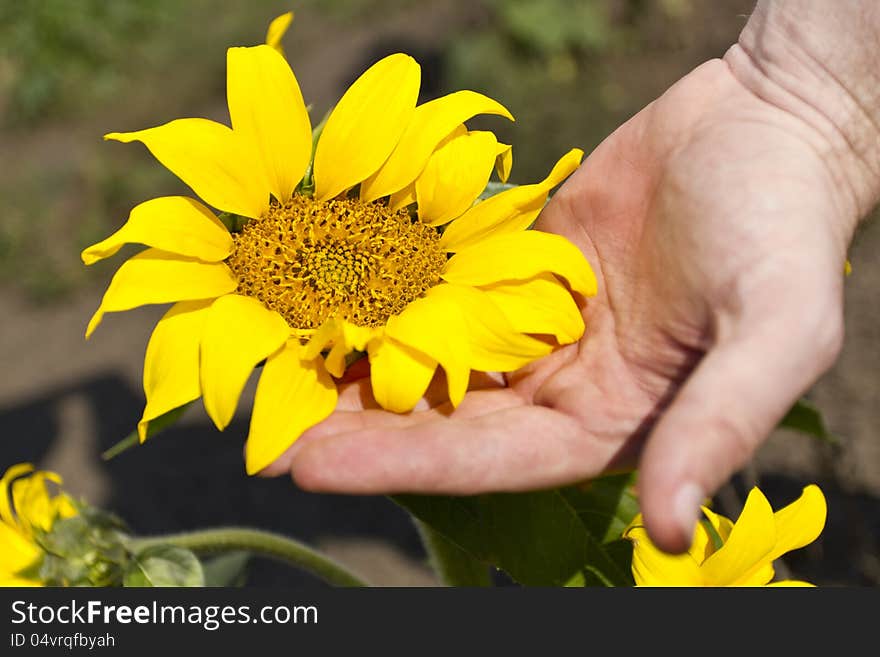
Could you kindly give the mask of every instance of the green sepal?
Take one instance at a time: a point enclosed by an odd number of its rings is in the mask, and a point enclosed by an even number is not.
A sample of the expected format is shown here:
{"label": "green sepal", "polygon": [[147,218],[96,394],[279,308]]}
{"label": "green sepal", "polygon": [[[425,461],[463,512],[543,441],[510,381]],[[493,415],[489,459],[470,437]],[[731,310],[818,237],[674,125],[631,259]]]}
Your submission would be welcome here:
{"label": "green sepal", "polygon": [[489,181],[483,191],[478,198],[482,201],[502,192],[518,187],[516,184],[504,183],[493,181]]}
{"label": "green sepal", "polygon": [[45,553],[38,566],[35,578],[50,586],[114,586],[121,582],[123,572],[128,562],[127,537],[125,524],[115,515],[78,503],[79,515],[55,521],[50,532],[41,533],[38,540]]}
{"label": "green sepal", "polygon": [[144,549],[132,558],[124,574],[123,583],[124,587],[201,587],[206,583],[201,563],[193,553],[186,549],[169,545],[157,545]]}
{"label": "green sepal", "polygon": [[[148,422],[146,434],[146,438],[149,439],[173,425],[178,421],[193,402],[189,402],[181,406],[171,410]],[[118,442],[103,452],[101,455],[102,460],[108,461],[131,448],[137,446],[140,442],[139,435],[137,429]]]}
{"label": "green sepal", "polygon": [[218,216],[218,218],[224,225],[230,233],[239,233],[250,220],[250,218],[235,214],[226,212],[221,212]]}
{"label": "green sepal", "polygon": [[303,177],[296,189],[296,193],[306,196],[313,196],[315,189],[315,183],[313,171],[314,159],[318,141],[332,110],[327,112],[319,123],[312,129],[312,145],[311,156]]}

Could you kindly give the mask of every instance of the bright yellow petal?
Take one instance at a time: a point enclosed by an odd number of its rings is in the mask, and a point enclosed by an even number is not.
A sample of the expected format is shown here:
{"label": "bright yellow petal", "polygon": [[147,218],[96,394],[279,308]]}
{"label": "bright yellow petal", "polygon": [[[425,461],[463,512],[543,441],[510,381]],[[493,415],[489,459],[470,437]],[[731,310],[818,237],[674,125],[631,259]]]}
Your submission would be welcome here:
{"label": "bright yellow petal", "polygon": [[361,185],[361,200],[370,201],[399,191],[414,181],[424,168],[436,147],[455,129],[469,119],[480,114],[501,115],[513,121],[512,116],[507,109],[497,102],[479,93],[465,90],[453,93],[420,105],[416,108],[411,121],[392,154],[377,172]]}
{"label": "bright yellow petal", "polygon": [[490,372],[507,372],[516,370],[535,360],[548,354],[552,351],[553,346],[517,332],[498,307],[493,304],[484,292],[470,287],[454,285],[441,285],[434,287],[433,302],[443,299],[449,306],[458,308],[463,317],[467,332],[468,352],[468,364],[471,369]]}
{"label": "bright yellow petal", "polygon": [[775,513],[776,535],[776,543],[770,555],[770,559],[776,559],[788,552],[805,546],[816,540],[821,533],[825,525],[827,510],[826,502],[822,492],[817,485],[809,485],[804,488],[800,497],[790,504]]}
{"label": "bright yellow petal", "polygon": [[474,246],[461,250],[448,261],[442,276],[447,282],[465,285],[482,286],[505,281],[530,279],[541,273],[553,273],[566,279],[571,289],[587,296],[594,295],[597,289],[597,281],[589,264],[579,249],[562,236],[533,230],[504,234],[484,240]]}
{"label": "bright yellow petal", "polygon": [[426,355],[439,363],[446,372],[450,400],[455,406],[460,403],[467,389],[470,373],[470,352],[468,327],[461,309],[450,295],[444,293],[445,285],[439,285],[430,289],[423,298],[418,299],[407,306],[401,314],[390,318],[386,326],[386,334],[400,343]]}
{"label": "bright yellow petal", "polygon": [[632,526],[627,531],[625,536],[633,542],[632,571],[636,586],[674,587],[683,586],[704,586],[699,567],[689,553],[678,555],[670,555],[659,550],[650,540],[645,529],[640,526]]}
{"label": "bright yellow petal", "polygon": [[[747,499],[742,512],[723,547],[711,555],[704,563],[701,569],[707,584],[717,586],[766,584],[773,576],[770,554],[776,542],[776,531],[773,511],[767,499],[759,489],[753,488]],[[748,576],[760,570],[767,578],[759,582]]]}
{"label": "bright yellow petal", "polygon": [[29,463],[21,463],[9,467],[0,480],[0,521],[13,527],[17,525],[17,520],[13,512],[11,504],[11,485],[13,481],[34,471],[34,466]]}
{"label": "bright yellow petal", "polygon": [[375,337],[381,333],[381,329],[369,327],[358,326],[346,321],[342,322],[343,338],[346,346],[349,351],[354,350],[364,351],[368,343]]}
{"label": "bright yellow petal", "polygon": [[782,581],[772,582],[765,585],[768,587],[802,587],[813,588],[816,586],[808,582],[795,580],[780,580]]}
{"label": "bright yellow petal", "polygon": [[206,411],[221,432],[231,422],[240,396],[247,380],[255,367],[283,345],[289,334],[289,329],[285,321],[278,313],[268,310],[256,299],[239,295],[227,295],[216,300],[209,309],[202,335],[200,353],[201,361],[200,376],[201,388]]}
{"label": "bright yellow petal", "polygon": [[418,204],[418,215],[421,221],[434,226],[445,224],[459,216],[469,209],[486,187],[492,172],[496,158],[497,140],[491,132],[476,131],[464,134],[453,139],[436,150],[429,160],[423,172],[416,180],[416,196]]}
{"label": "bright yellow petal", "polygon": [[47,482],[52,482],[59,485],[63,482],[57,473],[45,471],[36,471],[29,476],[20,478],[14,481],[11,487],[13,503],[20,525],[31,532],[35,529],[46,532],[51,529],[55,519],[55,506],[47,488]]}
{"label": "bright yellow petal", "polygon": [[282,39],[288,30],[294,19],[294,12],[290,11],[273,19],[268,27],[265,41],[267,45],[275,49],[283,56],[284,52],[283,48],[281,44]]}
{"label": "bright yellow petal", "polygon": [[561,345],[573,343],[582,337],[585,327],[583,317],[570,292],[554,277],[548,274],[540,274],[534,278],[515,282],[501,282],[481,288],[489,299],[502,311],[514,329],[522,333],[544,334],[553,335]]}
{"label": "bright yellow petal", "polygon": [[485,239],[490,239],[500,234],[523,231],[534,222],[546,203],[548,193],[578,168],[583,155],[581,149],[574,149],[559,160],[545,180],[536,184],[519,186],[497,194],[478,204],[447,227],[441,239],[441,245],[448,251],[453,252],[463,250]]}
{"label": "bright yellow petal", "polygon": [[229,109],[233,130],[254,147],[263,168],[269,191],[281,202],[287,201],[302,178],[311,156],[312,141],[311,124],[297,80],[284,58],[274,49],[265,45],[251,47],[235,47],[227,50],[227,92]]}
{"label": "bright yellow petal", "polygon": [[100,323],[105,313],[122,311],[149,304],[158,304],[189,300],[214,298],[233,291],[237,288],[238,280],[224,263],[207,263],[181,258],[166,252],[150,248],[124,262],[112,279],[99,307],[90,321],[86,333],[87,339]]}
{"label": "bright yellow petal", "polygon": [[698,564],[702,564],[718,547],[715,543],[715,539],[704,525],[705,520],[710,523],[723,544],[727,539],[733,526],[730,520],[713,512],[707,506],[702,506],[701,509],[706,518],[697,523],[692,544],[688,551]]}
{"label": "bright yellow petal", "polygon": [[200,356],[200,341],[211,301],[183,301],[174,305],[157,324],[148,343],[144,365],[143,386],[147,401],[142,417],[138,425],[138,431],[141,442],[145,442],[149,421],[198,398],[201,394],[199,370]]}
{"label": "bright yellow petal", "polygon": [[415,184],[414,182],[401,190],[392,194],[389,198],[389,209],[394,212],[416,202],[416,191]]}
{"label": "bright yellow petal", "polygon": [[246,448],[246,467],[248,474],[255,474],[273,462],[308,429],[329,416],[336,406],[337,390],[320,357],[308,360],[302,359],[303,349],[297,339],[290,339],[284,347],[268,358],[258,384]]}
{"label": "bright yellow petal", "polygon": [[369,345],[370,376],[373,394],[377,402],[387,410],[399,413],[405,413],[411,411],[423,396],[433,376],[437,366],[437,361],[416,350],[397,342],[393,338],[387,337],[376,340]]}
{"label": "bright yellow petal", "polygon": [[496,160],[496,172],[501,182],[506,183],[509,178],[510,173],[512,169],[513,161],[512,146],[507,144],[499,143]]}
{"label": "bright yellow petal", "polygon": [[128,133],[109,133],[103,138],[126,143],[141,141],[160,162],[194,190],[205,202],[221,210],[253,218],[259,218],[268,207],[269,195],[263,176],[253,174],[258,170],[255,154],[247,143],[226,126],[206,119],[189,118],[176,120],[154,128]]}
{"label": "bright yellow petal", "polygon": [[[10,577],[30,566],[43,554],[38,545],[20,533],[13,527],[0,523],[0,578]],[[12,587],[20,584],[5,584]]]}
{"label": "bright yellow petal", "polygon": [[78,515],[79,511],[73,501],[67,494],[60,493],[52,499],[54,511],[58,518],[69,518]]}
{"label": "bright yellow petal", "polygon": [[84,264],[89,265],[113,255],[126,243],[137,243],[179,255],[209,262],[222,261],[232,253],[233,241],[228,231],[212,211],[194,199],[179,196],[153,198],[133,208],[126,223],[118,230],[106,239],[85,249],[81,255]]}
{"label": "bright yellow petal", "polygon": [[420,67],[410,56],[402,54],[393,54],[379,61],[362,74],[345,93],[330,115],[318,141],[314,160],[315,196],[317,200],[327,200],[363,181],[377,171],[395,147],[412,116],[418,96],[420,81]]}

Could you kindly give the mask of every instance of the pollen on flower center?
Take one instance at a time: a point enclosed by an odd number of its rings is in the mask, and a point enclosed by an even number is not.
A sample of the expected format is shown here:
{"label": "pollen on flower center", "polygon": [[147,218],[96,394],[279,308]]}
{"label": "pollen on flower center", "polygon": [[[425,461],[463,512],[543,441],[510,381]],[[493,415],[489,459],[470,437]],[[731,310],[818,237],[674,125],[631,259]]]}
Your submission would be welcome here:
{"label": "pollen on flower center", "polygon": [[293,329],[316,329],[327,319],[339,318],[361,326],[379,327],[440,281],[440,273],[446,260],[436,229],[411,219],[406,209],[394,212],[381,203],[364,203],[357,199],[341,198],[320,202],[308,197],[296,195],[283,205],[273,201],[266,215],[248,223],[240,233],[234,235],[234,250],[227,263],[238,278],[238,293],[258,299],[267,307],[279,312]]}

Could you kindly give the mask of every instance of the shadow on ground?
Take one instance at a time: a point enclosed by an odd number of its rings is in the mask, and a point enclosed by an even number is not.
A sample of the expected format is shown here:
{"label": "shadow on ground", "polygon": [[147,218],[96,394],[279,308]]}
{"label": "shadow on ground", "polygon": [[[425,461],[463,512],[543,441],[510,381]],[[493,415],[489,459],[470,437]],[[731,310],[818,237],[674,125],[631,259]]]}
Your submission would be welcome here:
{"label": "shadow on ground", "polygon": [[[99,466],[109,493],[101,504],[130,522],[137,534],[154,534],[225,525],[251,526],[279,532],[313,544],[330,539],[376,539],[391,545],[414,560],[422,560],[423,554],[419,538],[406,513],[385,497],[325,495],[301,492],[289,478],[263,479],[248,477],[244,471],[241,439],[247,432],[247,420],[237,420],[222,434],[206,422],[171,428],[156,438]],[[16,407],[0,409],[0,424],[9,438],[0,444],[0,463],[9,464],[25,461],[43,463],[54,445],[51,437],[60,435],[61,403],[72,396],[85,400],[94,412],[94,453],[84,456],[99,464],[100,454],[127,434],[141,410],[142,396],[120,377],[109,375],[87,380],[73,387],[56,389]],[[312,577],[259,559],[251,564],[248,582],[252,586],[292,586],[321,584]],[[74,489],[89,489],[89,482],[67,481]]]}

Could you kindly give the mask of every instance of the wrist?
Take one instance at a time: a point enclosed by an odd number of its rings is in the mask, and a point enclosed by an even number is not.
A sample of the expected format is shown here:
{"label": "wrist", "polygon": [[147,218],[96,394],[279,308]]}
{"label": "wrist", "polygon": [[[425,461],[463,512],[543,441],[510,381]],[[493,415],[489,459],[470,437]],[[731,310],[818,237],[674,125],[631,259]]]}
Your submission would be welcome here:
{"label": "wrist", "polygon": [[880,49],[874,46],[880,41],[880,8],[873,3],[859,1],[838,5],[831,12],[825,0],[771,1],[761,0],[737,42],[724,57],[737,80],[757,96],[804,123],[813,134],[813,144],[818,150],[839,193],[845,233],[851,235],[856,225],[880,200]]}

